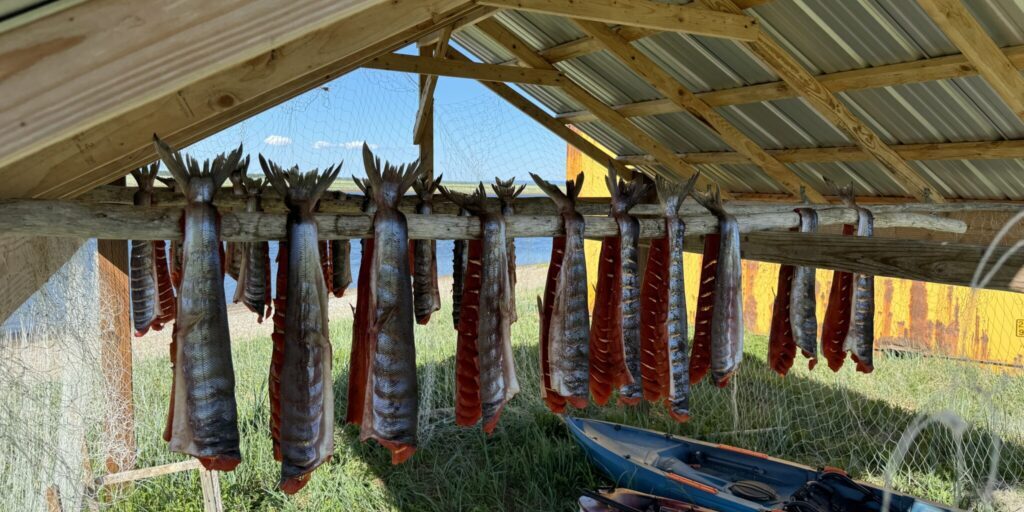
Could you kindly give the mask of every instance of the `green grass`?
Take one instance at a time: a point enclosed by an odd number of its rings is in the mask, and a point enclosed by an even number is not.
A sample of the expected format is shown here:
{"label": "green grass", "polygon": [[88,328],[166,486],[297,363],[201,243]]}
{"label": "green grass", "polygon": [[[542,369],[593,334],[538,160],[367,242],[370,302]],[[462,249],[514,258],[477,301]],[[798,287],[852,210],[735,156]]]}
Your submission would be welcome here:
{"label": "green grass", "polygon": [[[448,309],[441,310],[428,326],[417,328],[416,341],[421,393],[420,449],[408,463],[392,467],[387,451],[373,443],[360,444],[356,427],[338,425],[334,460],[317,470],[309,486],[290,498],[275,490],[280,466],[272,459],[268,428],[267,369],[270,358],[270,339],[239,342],[234,347],[240,425],[244,461],[235,472],[221,475],[222,493],[227,510],[391,510],[416,511],[573,510],[578,488],[606,484],[602,476],[589,466],[558,419],[544,408],[538,389],[536,291],[520,290],[519,321],[512,330],[522,391],[507,408],[494,435],[453,425],[454,336]],[[964,432],[962,448],[967,457],[967,473],[959,477],[968,496],[985,470],[992,428],[1005,438],[998,480],[1015,484],[1024,473],[1020,417],[1024,407],[1024,380],[962,363],[917,357],[880,357],[874,375],[857,375],[847,368],[835,375],[822,365],[813,372],[798,367],[784,380],[770,372],[764,362],[766,339],[752,335],[747,341],[747,355],[735,385],[720,390],[704,382],[695,387],[692,402],[693,419],[685,425],[675,424],[659,406],[589,408],[579,414],[751,448],[810,465],[832,465],[847,468],[854,476],[880,482],[888,458],[904,429],[921,413],[951,408],[975,426]],[[165,358],[149,358],[135,361],[135,396],[140,468],[180,460],[160,439],[168,400],[170,373]],[[952,502],[957,477],[953,439],[944,428],[929,428],[918,438],[896,481],[897,488],[937,501]],[[111,510],[201,510],[201,493],[196,472],[142,481],[109,503]],[[348,317],[331,319],[337,416],[344,418],[351,323]],[[993,408],[982,405],[985,392],[999,403]]]}

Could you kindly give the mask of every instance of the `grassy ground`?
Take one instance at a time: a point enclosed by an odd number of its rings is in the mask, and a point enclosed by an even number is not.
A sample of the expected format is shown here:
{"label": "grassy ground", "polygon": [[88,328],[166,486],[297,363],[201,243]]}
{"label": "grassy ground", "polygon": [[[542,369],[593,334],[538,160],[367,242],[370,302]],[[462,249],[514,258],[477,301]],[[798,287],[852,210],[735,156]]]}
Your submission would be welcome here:
{"label": "grassy ground", "polygon": [[[572,442],[558,418],[545,410],[538,391],[536,290],[519,289],[520,320],[512,329],[522,393],[507,407],[495,434],[488,437],[478,429],[459,428],[453,424],[454,336],[447,307],[426,327],[417,327],[416,338],[421,396],[420,449],[408,463],[391,467],[387,451],[375,444],[360,444],[356,427],[337,425],[335,458],[315,473],[311,483],[294,498],[276,492],[279,467],[272,459],[268,429],[267,372],[270,356],[269,336],[234,343],[238,404],[244,462],[235,472],[221,476],[222,492],[227,510],[438,510],[572,510],[578,488],[605,484]],[[985,473],[990,436],[984,425],[1000,428],[1015,421],[1020,433],[1020,414],[1024,409],[1024,381],[1018,377],[1000,378],[999,397],[1013,397],[998,410],[1016,411],[1017,417],[994,421],[991,409],[978,410],[977,387],[945,393],[952,372],[970,381],[981,382],[988,377],[959,363],[917,358],[884,358],[871,376],[855,375],[846,369],[835,375],[821,366],[812,373],[801,367],[782,380],[765,366],[766,339],[751,335],[741,373],[735,386],[721,390],[703,383],[694,388],[692,421],[684,425],[675,424],[661,409],[649,406],[590,408],[580,414],[743,446],[808,464],[844,466],[856,476],[879,481],[900,433],[923,411],[952,409],[978,426],[967,430],[959,447],[967,456],[970,474]],[[136,359],[135,388],[140,467],[182,460],[169,452],[161,438],[170,382],[166,358],[150,354]],[[896,481],[898,487],[931,499],[952,502],[958,474],[950,453],[940,453],[951,441],[942,429],[929,429],[917,441]],[[194,472],[143,481],[111,502],[112,510],[202,510],[198,477]],[[335,350],[334,373],[338,418],[344,417],[351,321],[335,316],[331,323]],[[1024,473],[1024,456],[1019,439],[1004,444],[998,479],[1014,482]],[[960,475],[961,482],[974,482],[969,476]]]}

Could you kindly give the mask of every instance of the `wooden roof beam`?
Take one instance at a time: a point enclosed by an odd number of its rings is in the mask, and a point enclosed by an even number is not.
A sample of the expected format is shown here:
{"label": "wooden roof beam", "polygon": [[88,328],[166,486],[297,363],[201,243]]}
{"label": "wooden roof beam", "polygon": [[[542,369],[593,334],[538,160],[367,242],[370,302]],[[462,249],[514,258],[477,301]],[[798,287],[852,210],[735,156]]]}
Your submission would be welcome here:
{"label": "wooden roof beam", "polygon": [[534,69],[517,66],[496,65],[427,57],[398,54],[391,54],[376,57],[362,67],[373,69],[469,79],[484,81],[532,84],[550,86],[559,86],[567,79],[558,71]]}
{"label": "wooden roof beam", "polygon": [[[889,147],[906,160],[981,160],[1004,159],[1024,159],[1024,140],[896,145]],[[782,163],[791,164],[872,161],[872,155],[859,146],[769,150],[765,151],[771,156]],[[751,160],[739,152],[694,152],[692,153],[680,153],[677,155],[692,165],[747,164]],[[622,162],[631,165],[651,165],[657,162],[648,155],[628,155],[617,158]]]}
{"label": "wooden roof beam", "polygon": [[918,3],[934,22],[959,49],[966,58],[1018,117],[1024,120],[1024,80],[1018,70],[1007,58],[981,25],[969,12],[961,0],[919,0]]}
{"label": "wooden roof beam", "polygon": [[692,7],[688,5],[674,5],[645,0],[589,0],[585,2],[570,0],[478,0],[481,4],[501,8],[521,10],[607,23],[746,41],[756,40],[760,31],[756,19],[742,14],[716,12]]}
{"label": "wooden roof beam", "polygon": [[[662,165],[674,173],[676,179],[687,179],[697,173],[696,169],[675,155],[672,151],[588,92],[570,79],[562,86],[562,90],[635,145],[652,155]],[[554,66],[533,50],[524,42],[492,18],[481,22],[476,26],[512,54],[524,65],[532,68],[554,70]],[[711,182],[702,176],[698,181],[698,186],[704,188]],[[731,197],[728,191],[722,190],[723,197]]]}
{"label": "wooden roof beam", "polygon": [[[422,141],[428,124],[433,122],[433,97],[437,82],[438,76],[434,74],[428,74],[425,79],[424,84],[422,88],[415,120],[413,134],[413,143],[418,144]],[[433,50],[433,54],[438,58],[442,58],[446,55],[453,29],[451,26],[446,26],[441,31],[436,44]]]}
{"label": "wooden roof beam", "polygon": [[[761,31],[756,41],[742,43],[794,90],[798,92],[816,111],[849,136],[888,170],[895,181],[903,186],[910,195],[920,200],[944,201],[941,195],[930,187],[904,159],[891,149],[868,127],[847,108],[836,96],[813,77],[799,62],[768,35]],[[703,4],[720,12],[737,13],[743,12],[730,0],[698,0]]]}
{"label": "wooden roof beam", "polygon": [[703,122],[724,141],[742,155],[760,167],[769,176],[795,197],[806,196],[811,202],[818,203],[826,202],[824,196],[802,178],[773,157],[718,113],[711,106],[699,99],[682,84],[662,69],[651,59],[609,28],[603,23],[584,20],[574,20],[582,29],[603,47],[617,57],[628,67],[678,107],[684,109]]}

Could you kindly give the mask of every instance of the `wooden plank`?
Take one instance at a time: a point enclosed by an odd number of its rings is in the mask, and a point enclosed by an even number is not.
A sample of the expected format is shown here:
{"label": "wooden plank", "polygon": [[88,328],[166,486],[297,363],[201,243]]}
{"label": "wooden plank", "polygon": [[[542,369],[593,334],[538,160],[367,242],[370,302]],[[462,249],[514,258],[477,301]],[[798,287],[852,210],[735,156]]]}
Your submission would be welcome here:
{"label": "wooden plank", "polygon": [[[792,88],[801,94],[816,111],[849,136],[860,146],[882,164],[890,173],[895,181],[903,186],[911,196],[921,200],[929,200],[939,203],[945,201],[938,191],[934,191],[909,165],[906,161],[891,149],[868,127],[849,110],[843,102],[821,84],[791,55],[769,36],[762,32],[756,41],[742,43],[762,60],[769,68]],[[701,3],[721,12],[736,13],[743,12],[730,0],[700,0]]]}
{"label": "wooden plank", "polygon": [[[525,97],[506,85],[492,82],[482,82],[483,85],[526,115],[589,157],[597,161],[607,161],[616,168],[619,175],[628,177],[632,172],[621,163],[615,160],[615,156],[609,154],[574,131],[552,117]],[[468,60],[468,58],[455,50],[450,48],[449,54],[453,59]]]}
{"label": "wooden plank", "polygon": [[[433,123],[433,97],[437,82],[437,75],[427,76],[420,94],[420,99],[414,125],[413,136],[413,143],[417,145],[424,135],[429,114],[429,121]],[[443,58],[446,54],[449,46],[452,29],[451,25],[443,28],[440,34],[433,53],[439,58]]]}
{"label": "wooden plank", "polygon": [[32,157],[1,169],[0,176],[5,184],[0,197],[66,197],[111,180],[155,158],[150,138],[157,131],[175,146],[193,142],[342,74],[377,55],[395,50],[435,30],[437,25],[463,15],[475,8],[465,0],[426,0],[418,3],[399,0],[378,5],[281,45],[243,63],[217,72],[130,110],[75,136],[72,141],[52,144]]}
{"label": "wooden plank", "polygon": [[34,292],[44,285],[53,273],[60,269],[81,246],[84,240],[64,238],[49,238],[33,236],[0,237],[0,291],[0,324],[7,320]]}
{"label": "wooden plank", "polygon": [[591,37],[640,77],[668,99],[703,122],[726,143],[759,167],[785,190],[797,198],[805,194],[809,201],[816,203],[825,202],[824,196],[807,182],[764,150],[707,104],[699,99],[682,84],[662,69],[652,60],[602,23],[576,19],[577,24]]}
{"label": "wooden plank", "polygon": [[365,64],[363,68],[432,75],[436,84],[436,76],[442,76],[487,81],[519,83],[552,86],[561,86],[566,79],[558,70],[548,70],[462,61],[398,54],[390,54],[377,57]]}
{"label": "wooden plank", "polygon": [[97,486],[103,486],[131,482],[144,479],[153,478],[159,476],[198,469],[202,467],[198,460],[194,459],[189,459],[184,461],[128,471],[106,475],[96,478],[95,482]]}
{"label": "wooden plank", "polygon": [[[182,238],[180,220],[182,209],[171,207],[140,208],[120,205],[94,205],[70,201],[28,200],[0,201],[0,235],[33,233],[50,236],[145,240],[173,240]],[[286,236],[286,213],[268,213],[225,212],[221,219],[221,238],[226,241],[280,240]],[[411,239],[466,239],[479,238],[481,233],[478,219],[448,214],[424,215],[406,214]],[[340,214],[317,214],[320,239],[364,238],[372,235],[372,216]],[[967,227],[962,221],[924,214],[904,212],[881,213],[876,214],[876,227],[905,227],[962,233]],[[517,215],[507,220],[507,234],[512,237],[549,237],[561,234],[561,221],[558,215]],[[736,213],[743,232],[788,228],[798,226],[799,216],[791,209],[760,213]],[[717,231],[717,220],[709,214],[687,211],[681,216],[687,224],[687,233],[704,234]],[[616,235],[619,229],[613,218],[605,216],[587,217],[586,236],[596,238]],[[818,208],[820,225],[826,225],[855,222],[856,215],[849,207]],[[656,237],[664,234],[664,221],[660,218],[641,219],[641,237]]]}
{"label": "wooden plank", "polygon": [[[434,141],[433,102],[431,99],[430,110],[426,115],[430,118],[425,127],[421,138],[418,142],[419,156],[420,165],[423,173],[430,178],[434,178]],[[417,48],[421,57],[432,57],[434,54],[434,48],[427,46]],[[421,96],[425,90],[428,77],[424,75],[420,75],[419,80],[419,85]]]}
{"label": "wooden plank", "polygon": [[[1024,158],[1024,140],[1007,140],[1003,141],[895,145],[889,147],[906,160],[980,160]],[[768,154],[782,163],[814,163],[870,161],[874,158],[859,146],[768,150]],[[750,161],[747,157],[737,152],[697,152],[678,155],[692,165],[713,164],[742,164]],[[628,155],[617,158],[624,163],[634,165],[651,165],[655,160],[648,155]]]}
{"label": "wooden plank", "polygon": [[453,33],[465,27],[474,25],[480,21],[494,15],[499,10],[489,7],[481,6],[472,10],[465,15],[457,17],[450,23],[438,30],[432,32],[416,41],[417,48],[436,46],[440,38],[449,26]]}
{"label": "wooden plank", "polygon": [[199,468],[204,508],[204,512],[222,512],[223,510],[219,478],[219,472],[213,471],[209,471],[202,467]]}
{"label": "wooden plank", "polygon": [[114,405],[104,422],[106,446],[105,463],[107,472],[116,473],[134,468],[136,455],[135,422],[132,376],[132,329],[130,311],[129,253],[127,240],[98,240],[98,282],[100,303],[100,363],[105,385],[104,394]]}
{"label": "wooden plank", "polygon": [[[742,235],[740,245],[743,258],[776,263],[813,266],[826,269],[865,272],[874,275],[970,287],[976,269],[986,248],[982,245],[976,245],[884,238],[871,238],[834,235],[773,232],[769,233],[751,233]],[[1018,253],[1008,258],[984,289],[1024,292],[1024,254]],[[989,266],[1010,249],[1002,247],[996,249],[989,262]],[[799,251],[792,250],[797,246],[801,247]]]}
{"label": "wooden plank", "polygon": [[1010,108],[1016,113],[1019,118],[1024,119],[1024,80],[1016,67],[1009,61],[986,31],[967,9],[961,0],[917,0],[920,6],[939,27]]}
{"label": "wooden plank", "polygon": [[590,0],[583,2],[568,0],[480,0],[481,4],[501,8],[521,10],[615,24],[747,41],[755,41],[760,31],[756,20],[743,14],[722,13],[684,6],[660,3],[649,0]]}
{"label": "wooden plank", "polygon": [[[652,155],[661,164],[675,174],[672,178],[687,179],[697,172],[695,168],[678,157],[667,147],[606,105],[600,100],[569,79],[563,86],[562,90],[635,145]],[[539,69],[555,69],[553,65],[531,49],[528,45],[502,26],[492,18],[481,22],[477,26],[490,37],[504,47],[526,66]],[[703,190],[711,183],[707,178],[701,177],[696,185]],[[728,190],[722,190],[723,197],[730,197]]]}
{"label": "wooden plank", "polygon": [[114,0],[96,0],[81,4],[0,34],[0,77],[0,124],[9,128],[0,133],[0,167],[5,167],[59,141],[67,141],[74,135],[153,99],[169,93],[214,72],[250,59],[284,43],[380,4],[383,0],[298,0],[285,9],[272,0],[207,2],[200,0],[183,0],[172,3],[150,0],[127,3]]}

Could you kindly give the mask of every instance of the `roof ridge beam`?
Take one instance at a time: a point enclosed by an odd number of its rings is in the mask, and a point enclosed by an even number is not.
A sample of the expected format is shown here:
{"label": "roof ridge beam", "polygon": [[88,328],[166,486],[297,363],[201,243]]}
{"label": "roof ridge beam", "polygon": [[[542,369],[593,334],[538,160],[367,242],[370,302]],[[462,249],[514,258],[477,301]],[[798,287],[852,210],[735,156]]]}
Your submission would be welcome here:
{"label": "roof ridge beam", "polygon": [[509,66],[418,56],[399,54],[390,54],[376,57],[362,67],[372,69],[411,73],[433,76],[440,76],[470,79],[474,80],[532,84],[550,86],[559,86],[566,79],[560,71],[534,69],[517,66]]}

